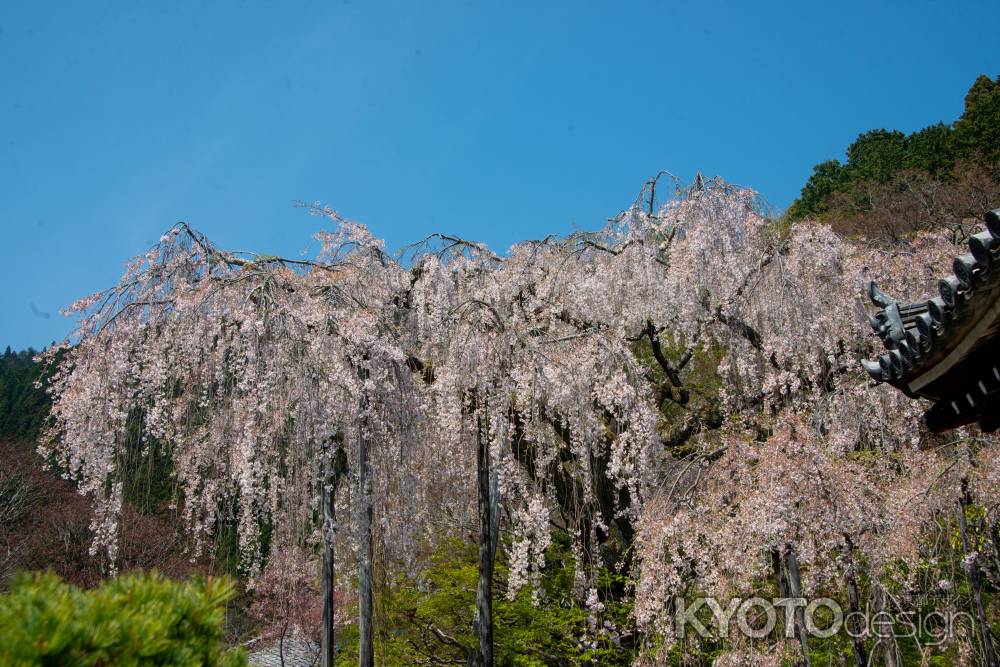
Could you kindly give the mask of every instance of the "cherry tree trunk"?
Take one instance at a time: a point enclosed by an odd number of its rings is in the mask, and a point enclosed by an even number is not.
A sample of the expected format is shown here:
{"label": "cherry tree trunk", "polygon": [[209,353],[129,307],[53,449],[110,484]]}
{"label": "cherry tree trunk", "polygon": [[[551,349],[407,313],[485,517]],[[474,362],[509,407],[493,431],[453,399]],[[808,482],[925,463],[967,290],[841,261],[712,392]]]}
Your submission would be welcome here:
{"label": "cherry tree trunk", "polygon": [[320,667],[333,667],[336,654],[335,629],[335,571],[336,495],[341,479],[347,472],[347,463],[346,452],[339,444],[335,452],[328,452],[323,464],[323,492],[322,496],[323,534],[324,543],[322,572],[323,588],[323,614],[321,636],[321,656]]}
{"label": "cherry tree trunk", "polygon": [[320,667],[333,667],[335,656],[335,603],[334,599],[335,579],[335,544],[334,537],[336,480],[331,465],[330,456],[327,456],[323,468],[323,529],[324,543],[322,572],[323,588],[323,611],[321,641],[321,656]]}
{"label": "cherry tree trunk", "polygon": [[[789,598],[797,599],[802,598],[801,579],[796,555],[793,546],[787,545],[785,551],[783,567],[787,594]],[[803,606],[796,606],[794,613],[794,627],[796,636],[802,649],[803,657],[801,664],[807,667],[811,667],[812,663],[809,654],[809,647],[807,629],[805,625],[805,615]]]}
{"label": "cherry tree trunk", "polygon": [[782,598],[790,597],[787,590],[786,579],[783,570],[780,551],[773,547],[770,552],[772,571],[774,577],[778,588],[778,596]]}
{"label": "cherry tree trunk", "polygon": [[493,649],[492,582],[499,524],[498,489],[498,482],[496,474],[491,474],[489,440],[483,433],[481,420],[479,420],[477,455],[477,499],[480,528],[478,549],[479,555],[479,575],[477,589],[475,628],[478,636],[478,648],[470,650],[467,664],[472,667],[494,667]]}
{"label": "cherry tree trunk", "polygon": [[860,609],[858,589],[856,580],[853,571],[848,577],[847,583],[850,612],[850,618],[849,629],[852,635],[852,642],[854,651],[856,667],[867,667],[867,657],[861,635],[862,629],[860,626]]}
{"label": "cherry tree trunk", "polygon": [[[890,619],[887,628],[885,623],[874,624],[877,628],[876,634],[878,638],[876,646],[881,647],[885,667],[902,667],[901,658],[894,633],[894,628]],[[881,584],[875,584],[874,589],[877,614],[876,618],[893,618],[886,602],[887,595]]]}
{"label": "cherry tree trunk", "polygon": [[968,578],[973,594],[983,653],[983,667],[997,667],[996,657],[992,645],[989,626],[986,620],[982,596],[979,565],[976,560],[977,555],[971,545],[968,533],[966,518],[966,507],[970,502],[966,489],[956,508],[956,513],[962,541]]}
{"label": "cherry tree trunk", "polygon": [[373,555],[372,532],[372,511],[371,488],[369,477],[369,459],[367,445],[363,432],[363,428],[359,428],[358,441],[359,525],[360,542],[359,551],[359,667],[374,667],[373,642],[373,592],[372,569]]}
{"label": "cherry tree trunk", "polygon": [[857,580],[857,569],[855,561],[855,547],[850,535],[844,532],[843,536],[846,544],[846,558],[848,567],[846,577],[849,607],[849,613],[847,625],[847,630],[851,636],[856,667],[867,667],[868,661],[862,637],[861,617],[860,602]]}

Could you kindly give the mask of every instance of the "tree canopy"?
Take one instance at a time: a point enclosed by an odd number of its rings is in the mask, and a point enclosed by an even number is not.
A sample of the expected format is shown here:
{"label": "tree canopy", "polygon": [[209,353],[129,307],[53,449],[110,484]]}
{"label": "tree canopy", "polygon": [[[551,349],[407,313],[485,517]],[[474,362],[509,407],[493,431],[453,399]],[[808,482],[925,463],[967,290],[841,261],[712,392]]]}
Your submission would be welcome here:
{"label": "tree canopy", "polygon": [[788,209],[788,217],[793,220],[829,215],[834,193],[855,191],[864,184],[888,184],[905,172],[918,172],[947,183],[954,179],[955,166],[963,162],[981,165],[996,165],[1000,158],[1000,76],[995,81],[984,75],[977,78],[965,97],[963,115],[952,124],[937,123],[908,135],[901,132],[877,129],[864,132],[846,149],[846,161],[828,160],[815,166],[799,197]]}

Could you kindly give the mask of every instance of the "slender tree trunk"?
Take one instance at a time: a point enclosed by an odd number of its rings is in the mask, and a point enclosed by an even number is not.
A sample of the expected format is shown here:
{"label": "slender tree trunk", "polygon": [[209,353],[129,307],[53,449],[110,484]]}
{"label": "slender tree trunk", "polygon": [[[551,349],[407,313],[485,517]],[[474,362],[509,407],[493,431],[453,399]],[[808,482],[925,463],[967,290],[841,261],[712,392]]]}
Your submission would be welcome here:
{"label": "slender tree trunk", "polygon": [[862,635],[860,602],[856,574],[856,568],[854,558],[854,548],[852,538],[845,533],[846,553],[848,565],[847,584],[849,607],[849,615],[847,629],[851,635],[856,667],[867,667],[867,656]]}
{"label": "slender tree trunk", "polygon": [[333,667],[336,653],[335,634],[335,603],[334,599],[335,581],[335,557],[334,548],[336,476],[332,469],[331,461],[333,454],[329,452],[323,467],[323,537],[324,543],[322,580],[323,578],[323,613],[321,639],[321,658],[320,667]]}
{"label": "slender tree trunk", "polygon": [[956,514],[961,535],[964,553],[966,557],[966,571],[973,594],[980,634],[983,653],[984,667],[997,667],[996,657],[993,650],[989,627],[985,615],[981,587],[980,572],[976,557],[969,538],[966,520],[966,506],[971,502],[965,481],[963,479],[963,494],[956,507]]}
{"label": "slender tree trunk", "polygon": [[477,500],[480,525],[480,531],[478,547],[479,555],[479,575],[477,589],[475,628],[478,636],[479,648],[470,650],[467,664],[473,667],[494,667],[493,648],[492,585],[499,521],[497,475],[491,473],[489,438],[483,431],[482,420],[478,418],[477,475]]}
{"label": "slender tree trunk", "polygon": [[991,541],[993,550],[994,570],[995,574],[994,587],[1000,590],[1000,522],[996,522],[991,528]]}
{"label": "slender tree trunk", "polygon": [[861,636],[859,595],[856,580],[852,571],[847,580],[848,593],[851,621],[848,625],[852,636],[852,642],[854,651],[856,667],[867,667],[867,657],[863,640]]}
{"label": "slender tree trunk", "polygon": [[[791,545],[787,545],[785,550],[784,565],[788,598],[802,598],[800,574],[796,555],[794,549]],[[805,610],[803,606],[796,606],[794,614],[795,633],[801,646],[803,657],[802,664],[806,667],[811,667],[807,629],[805,625]]]}
{"label": "slender tree trunk", "polygon": [[[770,553],[772,569],[778,588],[778,597],[786,599],[801,597],[801,584],[797,561],[792,548],[789,544],[785,549],[784,555],[779,549],[771,549]],[[799,664],[807,667],[811,667],[811,659],[808,653],[808,644],[804,619],[804,610],[801,606],[795,609],[791,627],[786,624],[787,618],[785,614],[779,614],[779,623],[782,629],[782,635],[787,638],[794,637],[799,641],[804,657]]]}
{"label": "slender tree trunk", "polygon": [[359,667],[374,667],[373,642],[373,592],[372,569],[373,556],[371,487],[369,476],[369,460],[367,442],[363,432],[363,425],[359,425],[358,438],[358,457],[359,501],[360,505],[359,518],[360,547],[359,556]]}
{"label": "slender tree trunk", "polygon": [[[770,550],[770,555],[772,571],[777,586],[779,598],[785,598],[789,597],[782,562],[781,552],[775,547]],[[778,614],[777,626],[783,637],[786,635],[784,618],[784,614]]]}
{"label": "slender tree trunk", "polygon": [[[888,628],[880,621],[878,625],[878,635],[877,646],[881,646],[885,667],[902,667],[902,663],[894,633],[893,625],[890,619]],[[874,588],[875,596],[875,602],[878,618],[884,618],[891,619],[891,614],[887,608],[886,593],[880,584],[876,584]]]}
{"label": "slender tree trunk", "polygon": [[772,569],[778,588],[778,596],[782,598],[789,597],[787,587],[782,565],[780,551],[777,549],[771,549],[770,552]]}
{"label": "slender tree trunk", "polygon": [[291,600],[292,591],[289,591],[289,596],[286,602],[284,621],[281,634],[279,640],[279,659],[281,667],[285,667],[284,648],[284,641],[286,636],[289,623],[288,617],[290,612]]}

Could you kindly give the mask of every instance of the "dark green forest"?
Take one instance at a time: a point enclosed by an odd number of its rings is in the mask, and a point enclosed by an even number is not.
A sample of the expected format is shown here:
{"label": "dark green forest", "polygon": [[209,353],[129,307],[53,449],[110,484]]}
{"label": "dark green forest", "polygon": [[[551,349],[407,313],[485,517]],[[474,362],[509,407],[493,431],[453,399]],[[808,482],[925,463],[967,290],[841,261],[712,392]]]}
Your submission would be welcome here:
{"label": "dark green forest", "polygon": [[19,441],[35,439],[43,425],[49,409],[49,402],[45,391],[36,385],[42,374],[41,367],[33,360],[37,352],[30,348],[16,353],[8,345],[0,360],[0,439]]}

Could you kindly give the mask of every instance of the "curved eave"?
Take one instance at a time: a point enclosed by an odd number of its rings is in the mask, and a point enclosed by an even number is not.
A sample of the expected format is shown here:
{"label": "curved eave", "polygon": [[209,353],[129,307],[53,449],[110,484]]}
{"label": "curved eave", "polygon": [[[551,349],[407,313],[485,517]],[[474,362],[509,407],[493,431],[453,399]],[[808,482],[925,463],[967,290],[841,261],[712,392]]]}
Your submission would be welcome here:
{"label": "curved eave", "polygon": [[936,382],[955,368],[985,341],[997,335],[1000,288],[1000,208],[986,215],[987,230],[969,238],[969,252],[956,258],[953,263],[954,272],[939,281],[939,296],[922,302],[901,304],[871,283],[868,290],[871,300],[882,309],[869,318],[870,324],[883,343],[885,350],[876,360],[862,360],[863,369],[876,381],[887,382],[911,395],[941,398],[934,389]]}

